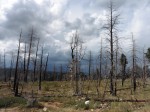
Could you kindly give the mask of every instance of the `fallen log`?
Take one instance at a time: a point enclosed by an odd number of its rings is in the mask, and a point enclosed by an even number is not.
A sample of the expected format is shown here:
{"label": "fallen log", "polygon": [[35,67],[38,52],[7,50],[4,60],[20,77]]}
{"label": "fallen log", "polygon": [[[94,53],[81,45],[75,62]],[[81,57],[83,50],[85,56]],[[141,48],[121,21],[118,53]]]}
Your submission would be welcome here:
{"label": "fallen log", "polygon": [[136,100],[132,99],[94,99],[94,101],[107,102],[150,102],[150,99],[146,100],[140,100],[134,99]]}
{"label": "fallen log", "polygon": [[[128,87],[126,88],[120,88],[115,91],[121,91],[133,88],[134,87]],[[144,86],[142,85],[138,85],[137,88],[140,87]],[[106,90],[108,91],[104,91],[106,92],[110,92],[110,90]],[[148,85],[147,83],[146,85]]]}

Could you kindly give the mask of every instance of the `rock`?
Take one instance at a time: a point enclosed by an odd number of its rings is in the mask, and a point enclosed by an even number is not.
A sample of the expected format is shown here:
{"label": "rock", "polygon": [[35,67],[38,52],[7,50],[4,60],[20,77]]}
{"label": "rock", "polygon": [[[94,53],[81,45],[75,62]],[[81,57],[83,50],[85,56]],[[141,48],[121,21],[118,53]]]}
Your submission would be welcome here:
{"label": "rock", "polygon": [[85,110],[88,110],[89,108],[90,101],[88,100],[86,101],[85,102]]}
{"label": "rock", "polygon": [[44,112],[48,110],[47,109],[45,106],[43,109]]}
{"label": "rock", "polygon": [[90,101],[88,99],[86,102],[85,100],[85,105],[89,105]]}

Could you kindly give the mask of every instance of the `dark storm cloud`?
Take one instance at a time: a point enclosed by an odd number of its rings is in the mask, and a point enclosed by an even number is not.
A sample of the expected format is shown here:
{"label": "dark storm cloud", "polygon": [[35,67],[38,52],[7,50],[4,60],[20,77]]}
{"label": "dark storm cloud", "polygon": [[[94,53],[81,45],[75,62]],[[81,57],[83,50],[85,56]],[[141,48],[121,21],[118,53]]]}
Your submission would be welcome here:
{"label": "dark storm cloud", "polygon": [[[6,39],[10,41],[18,40],[20,31],[22,29],[24,38],[27,38],[31,32],[32,26],[34,30],[36,35],[36,36],[40,38],[40,42],[45,45],[44,46],[46,50],[45,54],[50,53],[52,63],[57,62],[58,63],[67,62],[70,56],[69,51],[69,46],[66,41],[67,34],[75,30],[78,30],[79,34],[83,40],[88,43],[85,43],[87,47],[93,50],[98,49],[97,45],[100,40],[100,35],[102,34],[101,29],[103,25],[105,18],[107,6],[109,0],[58,0],[60,1],[54,0],[46,0],[41,4],[36,3],[34,0],[19,0],[11,8],[5,11],[4,15],[6,19],[2,20],[0,23],[0,37],[1,41],[6,40]],[[144,45],[144,44],[148,45],[150,40],[149,37],[150,33],[149,32],[150,29],[148,23],[150,19],[149,13],[150,11],[149,4],[150,4],[149,0],[113,0],[117,7],[119,7],[119,11],[121,14],[121,23],[123,23],[121,26],[122,34],[120,35],[125,37],[131,33],[131,32],[136,33],[135,38],[137,39],[138,43]],[[58,1],[59,3],[54,4]]]}
{"label": "dark storm cloud", "polygon": [[11,9],[7,11],[5,15],[6,19],[2,24],[1,22],[1,27],[3,27],[3,28],[0,33],[1,35],[1,39],[4,38],[14,39],[15,37],[18,38],[16,34],[18,34],[20,31],[22,29],[24,33],[28,33],[28,30],[32,28],[32,27],[35,28],[36,32],[37,30],[39,34],[43,35],[44,32],[41,31],[45,30],[48,22],[51,21],[51,17],[52,17],[50,13],[48,13],[46,9],[41,7],[36,3],[33,1],[26,2],[18,1]]}
{"label": "dark storm cloud", "polygon": [[[44,44],[45,52],[44,51],[45,55],[49,52],[50,54],[50,58],[52,58],[52,63],[54,63],[56,61],[62,63],[62,60],[66,61],[66,55],[60,51],[56,51],[58,48],[59,50],[62,43],[60,42],[60,45],[58,45],[59,43],[55,43],[55,39],[59,39],[63,37],[62,36],[61,30],[59,34],[56,28],[59,24],[57,26],[57,21],[52,27],[52,23],[55,23],[56,17],[56,16],[51,13],[50,10],[49,6],[46,5],[48,4],[43,4],[42,6],[36,3],[35,1],[31,0],[27,2],[22,2],[24,1],[20,0],[18,2],[14,4],[12,8],[11,8],[5,12],[5,21],[1,22],[0,25],[0,37],[1,41],[4,40],[14,41],[19,39],[19,34],[22,28],[23,36],[23,38],[29,38],[31,33],[32,28],[33,28],[35,36],[39,38],[40,38],[40,46],[41,48]],[[16,44],[18,43],[13,43]],[[13,48],[16,49],[18,48]],[[60,57],[61,55],[61,59]]]}
{"label": "dark storm cloud", "polygon": [[102,27],[101,22],[101,20],[97,17],[92,17],[92,15],[87,13],[86,13],[82,16],[82,20],[81,18],[74,19],[76,20],[72,22],[67,22],[65,23],[66,27],[67,30],[68,28],[68,32],[70,30],[78,30],[79,32],[79,34],[81,37],[82,38],[85,40],[87,40],[93,38],[100,36],[99,35],[100,30],[98,30]]}

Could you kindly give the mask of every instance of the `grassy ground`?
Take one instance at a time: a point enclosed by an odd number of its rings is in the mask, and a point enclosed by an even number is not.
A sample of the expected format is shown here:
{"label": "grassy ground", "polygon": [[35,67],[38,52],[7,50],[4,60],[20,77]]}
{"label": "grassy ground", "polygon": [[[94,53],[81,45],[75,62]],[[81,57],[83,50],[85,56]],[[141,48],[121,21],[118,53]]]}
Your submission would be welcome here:
{"label": "grassy ground", "polygon": [[[96,86],[96,81],[85,81],[83,84],[82,92],[87,94],[87,92],[90,99],[89,109],[85,111],[86,106],[85,105],[85,95],[79,96],[73,96],[73,87],[72,87],[70,82],[69,81],[55,82],[42,82],[42,89],[40,92],[38,89],[38,82],[32,83],[31,82],[27,84],[22,83],[23,87],[23,91],[21,88],[20,91],[22,90],[22,97],[14,97],[12,92],[9,83],[0,83],[0,112],[45,112],[43,111],[50,112],[78,112],[82,111],[88,112],[92,111],[97,112],[150,112],[150,102],[105,102],[95,101],[94,99],[102,98],[103,94],[104,94],[104,90],[109,91],[109,84],[106,86],[106,82],[109,80],[103,80],[100,85],[99,92],[100,90],[100,94],[99,96],[97,95]],[[107,92],[105,94],[105,99],[117,99],[122,100],[126,99],[141,100],[145,100],[150,99],[150,85],[147,85],[145,89],[141,86],[142,82],[138,79],[138,87],[136,92],[131,94],[131,90],[129,89],[128,89],[117,91],[117,96],[112,96]],[[130,80],[126,80],[124,85],[122,88],[121,84],[121,80],[117,82],[117,87],[118,89],[125,88],[130,88]],[[28,104],[31,99],[32,94],[30,93],[33,93],[33,98],[34,96],[37,102],[33,107],[29,107]],[[150,84],[150,82],[148,79],[147,84]],[[89,90],[88,89],[88,85],[90,85]],[[20,88],[22,87],[21,85]]]}

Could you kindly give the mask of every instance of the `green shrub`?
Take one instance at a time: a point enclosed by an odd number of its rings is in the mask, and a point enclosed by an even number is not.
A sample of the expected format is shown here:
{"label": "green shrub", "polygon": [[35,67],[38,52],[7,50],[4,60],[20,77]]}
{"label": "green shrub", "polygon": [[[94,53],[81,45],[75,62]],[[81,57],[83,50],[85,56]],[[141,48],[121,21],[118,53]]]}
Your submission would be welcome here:
{"label": "green shrub", "polygon": [[45,85],[44,87],[44,91],[49,91],[49,89],[50,89],[48,85]]}
{"label": "green shrub", "polygon": [[3,97],[5,98],[1,98],[0,101],[0,108],[9,107],[15,105],[25,105],[26,104],[26,100],[24,98],[20,97]]}

